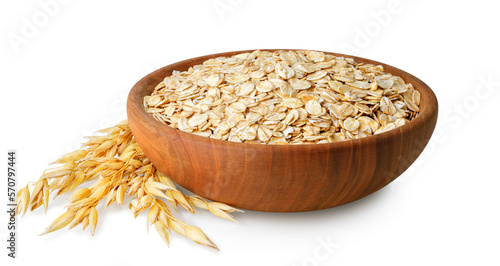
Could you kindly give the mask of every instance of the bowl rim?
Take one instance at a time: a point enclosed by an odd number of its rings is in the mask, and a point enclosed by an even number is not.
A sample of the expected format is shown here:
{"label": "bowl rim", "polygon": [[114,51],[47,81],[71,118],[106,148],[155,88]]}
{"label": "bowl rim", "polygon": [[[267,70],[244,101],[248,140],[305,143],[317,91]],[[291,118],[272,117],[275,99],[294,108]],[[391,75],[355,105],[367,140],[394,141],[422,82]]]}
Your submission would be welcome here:
{"label": "bowl rim", "polygon": [[[425,125],[427,120],[438,114],[438,104],[436,96],[430,87],[420,79],[405,71],[387,64],[374,60],[361,57],[338,53],[306,49],[252,49],[250,50],[239,50],[198,56],[173,63],[160,68],[148,74],[138,81],[132,88],[129,93],[127,101],[127,110],[129,120],[130,118],[130,113],[134,112],[141,117],[143,123],[150,123],[165,132],[176,134],[185,141],[191,141],[201,143],[207,143],[211,145],[223,145],[227,148],[239,148],[263,150],[275,149],[282,150],[291,150],[307,148],[310,149],[340,149],[349,148],[356,146],[389,141],[394,138],[402,134],[407,134],[411,132],[413,128],[417,128]],[[167,70],[168,71],[179,70],[175,68],[189,62],[192,67],[194,62],[200,61],[199,64],[208,59],[256,51],[256,50],[273,52],[276,51],[298,51],[302,50],[317,51],[332,55],[337,57],[352,58],[357,63],[370,63],[376,65],[382,65],[385,72],[398,76],[406,75],[407,77],[402,77],[405,83],[411,83],[416,90],[421,93],[420,111],[418,115],[407,123],[401,126],[382,133],[361,138],[328,143],[316,143],[294,144],[285,145],[283,144],[271,144],[241,143],[209,138],[182,131],[171,127],[160,122],[146,112],[143,105],[143,97],[138,96],[154,78],[154,77]]]}

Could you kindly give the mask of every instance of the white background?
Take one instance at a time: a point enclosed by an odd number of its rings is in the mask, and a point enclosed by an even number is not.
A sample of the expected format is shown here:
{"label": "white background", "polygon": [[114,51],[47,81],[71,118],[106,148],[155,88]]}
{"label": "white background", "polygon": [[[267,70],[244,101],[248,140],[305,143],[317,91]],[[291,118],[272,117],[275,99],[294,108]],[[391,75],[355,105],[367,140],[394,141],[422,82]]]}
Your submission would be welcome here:
{"label": "white background", "polygon": [[153,229],[147,234],[144,213],[135,220],[127,208],[111,207],[101,212],[96,235],[92,238],[89,231],[64,229],[46,236],[38,236],[51,221],[62,213],[67,197],[61,197],[52,202],[46,216],[41,208],[18,220],[17,260],[6,257],[7,216],[3,206],[0,217],[0,257],[3,265],[192,265],[196,264],[213,265],[500,265],[500,233],[500,184],[498,170],[500,77],[499,6],[492,1],[260,1],[240,0],[167,1],[61,1],[47,9],[42,6],[50,0],[35,1],[2,1],[0,8],[0,81],[1,91],[0,204],[6,206],[6,153],[9,148],[17,150],[18,188],[30,181],[35,181],[51,161],[79,146],[84,136],[126,118],[125,103],[129,89],[142,77],[155,69],[187,58],[224,51],[263,48],[302,48],[353,54],[387,63],[407,71],[423,80],[435,91],[441,107],[435,134],[419,160],[402,176],[379,192],[351,204],[327,210],[305,213],[279,214],[248,211],[235,217],[242,223],[234,224],[201,211],[196,216],[181,211],[178,217],[203,229],[220,248],[220,253],[198,245],[178,235],[171,236],[171,247],[167,248]]}

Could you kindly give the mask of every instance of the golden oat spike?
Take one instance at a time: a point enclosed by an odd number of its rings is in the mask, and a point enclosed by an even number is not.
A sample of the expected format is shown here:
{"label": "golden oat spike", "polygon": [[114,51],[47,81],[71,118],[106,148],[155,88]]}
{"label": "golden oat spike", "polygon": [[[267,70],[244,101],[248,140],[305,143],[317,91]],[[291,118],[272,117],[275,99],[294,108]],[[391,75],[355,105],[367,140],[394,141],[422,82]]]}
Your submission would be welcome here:
{"label": "golden oat spike", "polygon": [[164,223],[158,220],[154,223],[155,227],[156,230],[163,240],[167,245],[168,247],[170,246],[169,237],[169,233],[167,228]]}
{"label": "golden oat spike", "polygon": [[16,200],[17,207],[16,208],[16,214],[21,214],[21,216],[24,216],[29,207],[30,201],[30,194],[29,190],[28,185],[23,188],[24,189],[19,190]]}
{"label": "golden oat spike", "polygon": [[243,211],[235,208],[226,204],[217,202],[209,202],[205,199],[201,197],[194,195],[195,196],[190,196],[187,198],[191,204],[192,203],[195,206],[199,208],[206,209],[208,209],[210,212],[218,217],[229,220],[238,223],[240,223],[236,220],[235,220],[233,216],[228,213],[233,212],[243,212]]}
{"label": "golden oat spike", "polygon": [[76,213],[73,211],[67,211],[54,220],[45,230],[41,235],[44,235],[61,229],[70,224],[74,217]]}
{"label": "golden oat spike", "polygon": [[72,192],[73,191],[85,180],[86,176],[84,172],[80,170],[77,170],[75,173],[75,177],[70,186],[68,190],[68,192]]}
{"label": "golden oat spike", "polygon": [[43,190],[43,202],[45,213],[47,213],[49,201],[49,196],[50,192],[48,188],[46,186]]}
{"label": "golden oat spike", "polygon": [[165,215],[172,216],[173,216],[173,215],[170,209],[166,203],[161,200],[157,199],[156,198],[155,204],[157,204]]}
{"label": "golden oat spike", "polygon": [[147,184],[150,185],[150,186],[160,190],[164,190],[171,189],[170,187],[162,183],[155,181],[148,181]]}
{"label": "golden oat spike", "polygon": [[199,208],[204,209],[208,209],[208,201],[205,199],[199,196],[195,195],[192,195],[186,198],[193,204],[191,205],[193,205]]}
{"label": "golden oat spike", "polygon": [[116,201],[121,207],[123,204],[124,198],[126,190],[126,186],[124,185],[120,185],[116,191]]}
{"label": "golden oat spike", "polygon": [[170,199],[160,190],[152,186],[147,183],[144,186],[144,191],[145,189],[146,193],[151,194],[153,196],[168,199],[166,200]]}
{"label": "golden oat spike", "polygon": [[157,219],[159,214],[160,209],[157,205],[153,205],[150,209],[147,215],[147,229],[149,233],[149,226],[154,223]]}
{"label": "golden oat spike", "polygon": [[168,225],[168,221],[169,217],[168,219],[167,214],[166,212],[162,210],[159,215],[158,217],[158,221],[162,223],[163,223],[164,227],[168,230],[170,231],[170,229]]}
{"label": "golden oat spike", "polygon": [[217,202],[211,202],[208,204],[216,208],[223,210],[225,212],[239,212],[243,213],[244,211],[233,207],[223,203]]}
{"label": "golden oat spike", "polygon": [[195,212],[193,206],[179,190],[173,190],[171,192],[174,199],[177,203],[179,205],[183,208],[192,213],[194,213]]}
{"label": "golden oat spike", "polygon": [[168,220],[168,227],[177,233],[183,236],[186,236],[185,227],[188,225],[178,219],[172,218]]}
{"label": "golden oat spike", "polygon": [[115,202],[117,194],[116,196],[116,191],[114,188],[113,190],[109,192],[106,198],[105,207],[106,208],[114,202]]}
{"label": "golden oat spike", "polygon": [[233,218],[233,216],[227,213],[221,209],[209,204],[208,209],[210,212],[218,217],[229,220],[230,221],[237,223],[239,223],[238,221]]}
{"label": "golden oat spike", "polygon": [[43,193],[44,184],[45,184],[43,179],[41,179],[35,183],[35,186],[32,193],[31,192],[31,197],[30,202],[35,202],[35,198],[36,200],[40,193]]}
{"label": "golden oat spike", "polygon": [[81,188],[74,192],[72,196],[70,197],[69,202],[69,203],[73,203],[77,201],[81,200],[90,196],[91,192],[91,190],[87,188]]}
{"label": "golden oat spike", "polygon": [[189,225],[184,228],[184,229],[186,236],[187,237],[192,240],[196,243],[204,246],[219,250],[217,246],[205,235],[201,229],[195,226],[191,226]]}
{"label": "golden oat spike", "polygon": [[89,222],[91,230],[92,237],[93,236],[94,236],[97,224],[98,216],[98,215],[97,211],[95,207],[92,207],[90,211],[89,218]]}
{"label": "golden oat spike", "polygon": [[82,208],[76,212],[75,216],[69,226],[69,230],[73,228],[82,222],[84,218],[88,217],[90,213],[90,208]]}
{"label": "golden oat spike", "polygon": [[89,219],[90,218],[86,217],[82,220],[81,225],[82,223],[82,230],[85,230],[86,228],[89,224]]}

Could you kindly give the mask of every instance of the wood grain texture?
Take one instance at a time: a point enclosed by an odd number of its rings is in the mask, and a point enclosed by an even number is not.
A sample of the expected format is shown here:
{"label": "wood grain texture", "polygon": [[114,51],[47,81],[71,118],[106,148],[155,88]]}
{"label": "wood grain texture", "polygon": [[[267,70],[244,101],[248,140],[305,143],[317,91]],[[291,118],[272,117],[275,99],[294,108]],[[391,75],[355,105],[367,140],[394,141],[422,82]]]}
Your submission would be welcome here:
{"label": "wood grain texture", "polygon": [[377,135],[355,140],[324,144],[284,145],[270,145],[248,144],[217,140],[186,133],[162,124],[146,113],[143,107],[143,97],[151,94],[155,86],[174,70],[183,71],[210,58],[232,55],[249,51],[234,51],[188,59],[159,69],[140,80],[129,93],[127,105],[128,118],[133,133],[140,147],[161,172],[185,188],[201,196],[245,209],[274,212],[294,212],[324,209],[348,203],[366,196],[387,185],[405,171],[417,158],[425,147],[433,132],[437,120],[438,110],[437,100],[431,89],[422,81],[410,74],[391,66],[363,58],[340,54],[323,52],[334,55],[354,58],[356,62],[379,64],[384,66],[385,71],[402,77],[407,83],[411,83],[421,94],[420,115],[410,122],[393,130]]}

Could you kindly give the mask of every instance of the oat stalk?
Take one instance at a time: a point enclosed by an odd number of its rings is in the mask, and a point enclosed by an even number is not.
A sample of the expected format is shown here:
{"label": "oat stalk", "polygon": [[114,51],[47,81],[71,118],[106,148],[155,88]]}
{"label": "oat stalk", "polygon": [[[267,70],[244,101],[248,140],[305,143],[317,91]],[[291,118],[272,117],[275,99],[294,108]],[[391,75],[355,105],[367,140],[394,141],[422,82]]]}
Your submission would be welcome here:
{"label": "oat stalk", "polygon": [[[171,207],[177,212],[177,206],[195,214],[195,207],[208,210],[218,217],[237,222],[229,213],[242,211],[222,203],[212,202],[196,195],[185,196],[169,178],[160,173],[142,151],[134,139],[127,120],[125,120],[115,126],[98,131],[104,135],[88,137],[88,141],[84,143],[80,149],[65,155],[52,163],[57,166],[44,172],[37,182],[28,184],[19,191],[16,201],[17,205],[16,214],[24,215],[28,209],[32,211],[43,205],[46,213],[49,203],[49,194],[55,193],[54,198],[62,194],[72,193],[65,212],[50,224],[42,234],[47,234],[67,227],[71,229],[81,224],[84,230],[90,226],[91,234],[95,235],[98,219],[97,207],[103,200],[105,208],[114,203],[123,206],[126,194],[132,198],[128,206],[135,218],[143,211],[148,210],[147,217],[147,227],[153,225],[164,242],[169,245],[169,235],[172,230],[192,240],[198,244],[213,248],[218,250],[217,246],[197,227],[189,225],[174,217]],[[95,181],[90,186],[79,188],[79,186],[90,181]]]}

